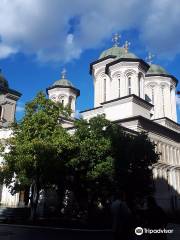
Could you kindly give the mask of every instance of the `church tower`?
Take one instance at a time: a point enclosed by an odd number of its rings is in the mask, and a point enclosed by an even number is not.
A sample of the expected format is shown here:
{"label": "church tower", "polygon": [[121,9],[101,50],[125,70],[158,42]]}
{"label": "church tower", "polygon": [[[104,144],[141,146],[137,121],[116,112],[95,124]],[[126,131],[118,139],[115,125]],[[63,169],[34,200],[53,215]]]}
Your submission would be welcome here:
{"label": "church tower", "polygon": [[49,99],[51,99],[56,102],[61,102],[64,106],[68,106],[69,105],[72,111],[71,117],[73,118],[75,117],[76,105],[76,100],[79,95],[80,95],[80,91],[76,88],[73,85],[67,78],[66,75],[66,71],[64,68],[61,73],[61,79],[57,80],[48,88],[47,89],[47,93],[49,97]]}
{"label": "church tower", "polygon": [[101,102],[102,103],[134,94],[140,98],[145,99],[144,90],[144,83],[145,75],[150,66],[146,62],[139,58],[133,53],[129,51],[130,42],[126,41],[124,45],[120,48],[119,43],[120,35],[115,34],[112,40],[114,44],[112,47],[102,52],[98,60],[90,64],[90,73],[92,74],[94,82],[94,108],[101,106]]}
{"label": "church tower", "polygon": [[21,97],[21,93],[9,88],[9,86],[8,82],[1,72],[0,73],[0,127],[7,127],[13,123],[15,119],[16,106],[17,100]]}
{"label": "church tower", "polygon": [[[166,118],[170,119],[175,122],[177,122],[176,101],[176,88],[178,81],[175,77],[167,72],[164,68],[159,65],[155,64],[152,64],[152,59],[148,59],[151,61],[149,61],[150,67],[146,74],[145,80],[145,84],[144,88],[145,90],[145,94],[153,105],[154,105],[153,110],[152,120],[153,119],[159,119]],[[151,56],[148,57],[151,58]]]}

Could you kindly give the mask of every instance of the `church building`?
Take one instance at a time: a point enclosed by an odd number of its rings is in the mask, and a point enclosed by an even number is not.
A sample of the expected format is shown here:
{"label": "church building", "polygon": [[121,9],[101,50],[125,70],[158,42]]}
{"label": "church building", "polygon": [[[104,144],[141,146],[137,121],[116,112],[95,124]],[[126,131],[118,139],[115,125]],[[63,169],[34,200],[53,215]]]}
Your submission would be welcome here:
{"label": "church building", "polygon": [[155,180],[156,190],[155,196],[157,201],[164,209],[171,210],[180,209],[180,126],[177,122],[176,101],[176,88],[178,81],[176,77],[167,72],[163,67],[152,63],[152,54],[148,55],[147,62],[130,52],[128,48],[130,44],[126,41],[123,47],[119,47],[119,35],[116,33],[113,39],[114,45],[113,47],[102,52],[97,60],[90,64],[90,74],[92,75],[94,87],[94,108],[86,110],[81,112],[83,118],[88,120],[93,117],[104,113],[107,119],[128,129],[134,130],[136,133],[143,131],[147,132],[150,139],[157,145],[156,150],[160,155],[160,159],[153,167],[153,176]]}
{"label": "church building", "polygon": [[[156,152],[161,153],[158,163],[154,164],[153,169],[153,176],[155,180],[156,189],[155,196],[158,203],[166,210],[180,210],[180,126],[177,122],[176,101],[176,88],[178,81],[176,77],[167,72],[163,67],[152,63],[152,57],[151,53],[145,61],[129,51],[129,44],[127,40],[123,46],[119,46],[119,35],[115,34],[113,38],[114,46],[102,52],[97,60],[90,64],[90,74],[92,75],[94,88],[94,108],[86,110],[81,112],[81,116],[85,119],[89,120],[91,118],[101,114],[105,114],[106,118],[111,121],[137,133],[143,131],[147,132],[149,137],[156,145]],[[63,70],[61,79],[56,81],[46,90],[48,97],[54,101],[59,101],[65,105],[69,104],[72,110],[72,114],[70,119],[61,118],[62,123],[65,128],[70,129],[73,125],[76,109],[75,107],[77,98],[81,92],[67,79],[65,70]],[[1,120],[0,139],[11,134],[7,129],[8,122],[13,122],[16,103],[21,94],[9,88],[6,80],[1,75],[0,80],[1,101],[0,106]],[[4,203],[3,196],[0,191],[1,202]]]}

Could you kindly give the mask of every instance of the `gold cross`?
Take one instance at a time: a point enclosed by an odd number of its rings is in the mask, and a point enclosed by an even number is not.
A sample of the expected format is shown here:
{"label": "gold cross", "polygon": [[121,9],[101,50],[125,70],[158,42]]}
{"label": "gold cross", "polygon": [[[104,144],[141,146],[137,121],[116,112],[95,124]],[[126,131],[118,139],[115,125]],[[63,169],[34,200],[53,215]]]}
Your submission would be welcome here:
{"label": "gold cross", "polygon": [[65,68],[63,68],[63,70],[61,72],[61,78],[63,79],[67,78],[66,77],[67,72]]}
{"label": "gold cross", "polygon": [[127,53],[131,44],[130,42],[126,41],[125,40],[125,44],[123,46],[125,49],[126,53]]}
{"label": "gold cross", "polygon": [[116,32],[113,36],[112,41],[114,44],[113,46],[115,47],[119,46],[119,41],[121,37],[122,36],[117,33]]}
{"label": "gold cross", "polygon": [[154,57],[156,56],[154,55],[150,52],[149,51],[147,58],[146,56],[146,61],[149,62],[147,63],[151,65]]}

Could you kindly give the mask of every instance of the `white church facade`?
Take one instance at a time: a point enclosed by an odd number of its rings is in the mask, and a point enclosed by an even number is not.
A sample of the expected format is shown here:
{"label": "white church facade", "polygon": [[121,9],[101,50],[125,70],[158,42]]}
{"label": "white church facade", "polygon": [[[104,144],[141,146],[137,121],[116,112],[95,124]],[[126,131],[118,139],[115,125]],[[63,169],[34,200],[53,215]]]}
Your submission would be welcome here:
{"label": "white church facade", "polygon": [[151,56],[148,57],[147,62],[139,58],[128,50],[128,42],[121,48],[118,44],[118,34],[114,39],[115,43],[113,47],[102,52],[98,60],[90,63],[90,72],[93,78],[94,88],[94,108],[87,110],[81,112],[83,118],[89,119],[100,114],[105,114],[107,119],[124,127],[138,132],[143,131],[147,132],[149,137],[157,146],[156,151],[161,154],[158,163],[153,166],[153,174],[156,184],[156,191],[155,196],[158,203],[167,210],[180,209],[180,126],[177,122],[176,101],[176,88],[178,81],[175,77],[167,72],[163,67],[151,63]]}
{"label": "white church facade", "polygon": [[[176,78],[167,72],[163,67],[151,63],[150,55],[147,62],[128,51],[128,41],[121,48],[118,43],[118,35],[115,35],[113,47],[102,52],[99,59],[90,64],[90,72],[93,78],[94,90],[94,108],[86,110],[81,112],[81,116],[85,119],[89,119],[100,114],[105,114],[106,118],[111,121],[137,133],[141,131],[147,132],[149,137],[157,146],[157,152],[161,153],[159,161],[153,167],[153,175],[156,182],[156,191],[155,196],[159,204],[167,210],[173,210],[180,209],[180,126],[177,122],[176,103],[176,87],[178,82]],[[65,105],[70,104],[72,111],[71,119],[62,119],[63,126],[67,128],[73,126],[73,120],[75,116],[75,110],[76,100],[80,93],[65,76],[64,71],[60,80],[55,81],[53,85],[46,89],[49,98],[55,101],[60,101]],[[2,139],[6,128],[2,125],[0,131],[0,138]],[[6,188],[1,194],[1,202],[7,190]],[[21,96],[16,94],[15,102]],[[17,204],[16,200],[13,201]]]}

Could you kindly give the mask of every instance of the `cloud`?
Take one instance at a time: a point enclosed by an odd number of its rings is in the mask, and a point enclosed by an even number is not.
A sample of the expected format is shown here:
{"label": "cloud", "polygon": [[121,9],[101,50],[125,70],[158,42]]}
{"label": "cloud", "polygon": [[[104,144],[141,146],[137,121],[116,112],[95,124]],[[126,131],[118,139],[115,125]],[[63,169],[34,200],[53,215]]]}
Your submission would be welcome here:
{"label": "cloud", "polygon": [[180,96],[176,96],[176,103],[177,107],[179,110],[180,112]]}
{"label": "cloud", "polygon": [[103,45],[104,40],[108,39],[113,32],[134,29],[138,31],[140,35],[140,39],[147,47],[147,49],[151,50],[157,54],[174,57],[180,50],[180,30],[179,25],[180,7],[179,0],[153,0],[149,1],[139,0],[108,0],[73,0],[25,0],[1,0],[0,9],[0,58],[4,58],[16,53],[21,52],[27,54],[35,55],[39,61],[49,62],[47,61],[57,62],[62,61],[66,62],[79,57],[84,50],[89,49],[96,48]]}
{"label": "cloud", "polygon": [[16,112],[19,113],[24,113],[25,107],[23,102],[18,102],[16,108]]}

